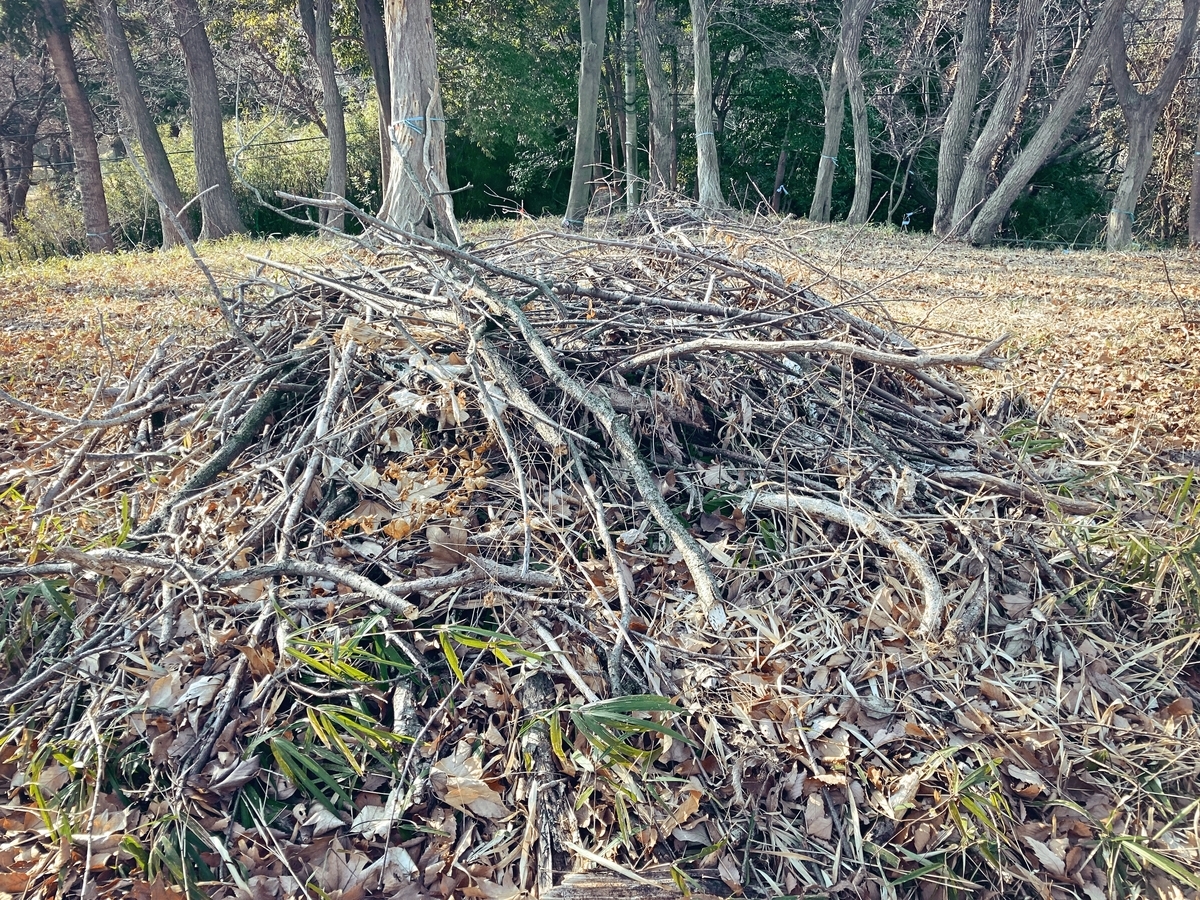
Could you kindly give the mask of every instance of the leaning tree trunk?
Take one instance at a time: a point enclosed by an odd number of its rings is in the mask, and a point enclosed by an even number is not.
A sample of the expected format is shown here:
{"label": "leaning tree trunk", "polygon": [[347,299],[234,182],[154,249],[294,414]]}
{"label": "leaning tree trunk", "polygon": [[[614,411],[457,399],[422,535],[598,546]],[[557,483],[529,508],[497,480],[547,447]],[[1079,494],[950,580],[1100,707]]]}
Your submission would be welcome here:
{"label": "leaning tree trunk", "polygon": [[[330,199],[344,198],[347,184],[347,143],[343,102],[337,81],[333,53],[332,18],[332,1],[327,0],[299,0],[300,17],[308,38],[322,87],[322,103],[330,149],[330,162],[323,193]],[[321,223],[333,230],[340,231],[343,226],[343,212],[322,208],[320,214]]]}
{"label": "leaning tree trunk", "polygon": [[636,67],[638,37],[636,19],[636,0],[624,0],[624,96],[625,130],[626,197],[628,210],[633,213],[638,203],[638,152],[637,139],[638,133],[636,108],[637,90]]}
{"label": "leaning tree trunk", "polygon": [[190,106],[198,189],[203,193],[200,199],[202,214],[201,240],[218,238],[234,233],[245,232],[234,195],[224,143],[223,124],[219,90],[211,47],[197,0],[171,0],[171,8],[184,56],[189,88]]}
{"label": "leaning tree trunk", "polygon": [[[851,110],[855,160],[855,188],[851,205],[846,222],[853,225],[866,223],[871,213],[872,163],[867,108],[864,92],[858,46],[846,48],[844,59]],[[864,22],[873,0],[863,0],[866,8],[863,13]]]}
{"label": "leaning tree trunk", "polygon": [[831,69],[830,79],[825,98],[824,135],[813,198],[808,219],[821,223],[829,222],[830,217],[833,183],[836,170],[844,120],[845,97],[849,79],[846,61],[848,55],[853,54],[857,59],[866,15],[873,0],[843,0],[838,42]]}
{"label": "leaning tree trunk", "polygon": [[936,200],[933,228],[935,234],[943,237],[951,231],[954,204],[964,163],[964,148],[977,103],[989,26],[991,5],[990,0],[968,0],[964,21],[963,34],[957,58],[957,71],[953,94],[943,129],[938,158]]}
{"label": "leaning tree trunk", "polygon": [[94,127],[92,107],[79,81],[71,40],[66,8],[62,0],[41,0],[39,27],[45,40],[66,113],[81,194],[87,247],[94,252],[113,251],[114,244],[105,195]]}
{"label": "leaning tree trunk", "polygon": [[674,170],[676,149],[671,117],[671,97],[660,54],[660,32],[657,14],[657,0],[637,0],[637,25],[640,51],[646,76],[649,99],[650,163],[646,200],[653,199],[659,190],[671,188],[671,174]]}
{"label": "leaning tree trunk", "polygon": [[987,180],[991,173],[997,152],[1013,128],[1019,108],[1027,90],[1035,53],[1036,41],[1044,0],[1019,0],[1010,66],[988,118],[964,164],[957,188],[948,234],[961,238],[968,232],[985,193]]}
{"label": "leaning tree trunk", "polygon": [[141,150],[155,199],[165,205],[167,209],[159,208],[165,249],[182,243],[182,238],[176,229],[175,219],[188,231],[187,237],[192,237],[188,224],[180,215],[184,202],[174,171],[144,99],[138,80],[124,25],[119,15],[115,0],[96,0],[95,6],[116,84],[118,100],[123,116],[132,129],[134,137]]}
{"label": "leaning tree trunk", "polygon": [[714,125],[710,47],[708,27],[708,0],[690,0],[694,55],[694,104],[697,153],[697,176],[700,207],[709,211],[723,208],[725,204],[720,185],[719,164],[714,129]]}
{"label": "leaning tree trunk", "polygon": [[356,0],[364,46],[376,91],[381,161],[381,184],[386,186],[389,180],[390,159],[391,88],[386,32],[381,0]]}
{"label": "leaning tree trunk", "polygon": [[447,180],[445,145],[445,130],[430,0],[386,0],[385,13],[392,88],[392,108],[390,176],[382,204],[381,217],[398,228],[433,236],[439,240],[456,244],[461,242]]}
{"label": "leaning tree trunk", "polygon": [[604,59],[607,16],[607,0],[579,0],[581,35],[581,57],[578,90],[577,123],[569,196],[563,226],[568,230],[580,230],[583,226],[590,200],[590,184],[595,155],[598,105],[602,64]]}
{"label": "leaning tree trunk", "polygon": [[976,245],[989,245],[1012,205],[1055,148],[1064,130],[1084,100],[1094,77],[1107,51],[1112,29],[1119,28],[1126,0],[1107,0],[1058,99],[1027,145],[1023,148],[996,189],[987,200],[976,216],[969,232],[969,240]]}
{"label": "leaning tree trunk", "polygon": [[1131,246],[1136,207],[1147,174],[1153,162],[1153,136],[1163,112],[1183,73],[1195,40],[1200,0],[1184,0],[1182,21],[1172,52],[1163,68],[1159,81],[1150,91],[1143,93],[1134,84],[1128,70],[1128,58],[1123,27],[1119,25],[1111,31],[1109,55],[1112,81],[1127,127],[1128,135],[1125,168],[1116,190],[1108,220],[1107,247],[1110,251],[1125,250]]}

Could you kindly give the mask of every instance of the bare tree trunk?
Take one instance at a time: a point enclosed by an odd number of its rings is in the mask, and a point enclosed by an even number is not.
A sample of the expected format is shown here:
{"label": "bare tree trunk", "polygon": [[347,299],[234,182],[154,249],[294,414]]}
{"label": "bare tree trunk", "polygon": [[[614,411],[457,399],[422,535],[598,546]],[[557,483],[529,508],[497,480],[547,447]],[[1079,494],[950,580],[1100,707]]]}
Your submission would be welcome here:
{"label": "bare tree trunk", "polygon": [[1192,248],[1200,248],[1200,122],[1198,122],[1196,132],[1192,162],[1191,182],[1189,196],[1189,217],[1188,221],[1189,235],[1189,243]]}
{"label": "bare tree trunk", "polygon": [[0,151],[0,165],[4,170],[3,186],[0,190],[0,233],[9,236],[15,234],[16,221],[25,214],[33,167],[35,162],[33,148],[37,139],[35,134],[21,139],[9,139],[3,142],[3,147]]}
{"label": "bare tree trunk", "polygon": [[1104,5],[1058,99],[1027,145],[1023,148],[1002,180],[975,217],[969,233],[972,244],[986,245],[991,242],[1013,203],[1055,148],[1064,130],[1084,100],[1097,70],[1107,51],[1112,29],[1120,27],[1126,0],[1106,0]]}
{"label": "bare tree trunk", "polygon": [[992,110],[965,163],[957,189],[948,233],[959,238],[968,232],[976,212],[984,196],[988,177],[991,173],[997,152],[1012,129],[1022,100],[1027,90],[1034,57],[1035,45],[1044,0],[1019,0],[1017,20],[1009,69]]}
{"label": "bare tree trunk", "polygon": [[638,36],[636,18],[636,0],[624,0],[624,85],[626,193],[627,207],[630,212],[634,211],[638,204],[638,135],[636,106],[637,94],[636,62]]}
{"label": "bare tree trunk", "polygon": [[[333,52],[332,17],[332,1],[327,0],[299,0],[300,18],[307,36],[322,86],[322,103],[330,152],[330,162],[324,189],[327,198],[341,198],[345,196],[347,180],[347,143],[343,102],[337,81]],[[340,231],[343,226],[343,212],[321,209],[320,214],[321,223],[332,229]]]}
{"label": "bare tree trunk", "polygon": [[233,190],[224,143],[222,110],[212,51],[197,0],[171,0],[171,9],[184,55],[188,81],[198,188],[201,192],[202,227],[199,239],[214,239],[246,230],[241,220]]}
{"label": "bare tree trunk", "polygon": [[445,149],[445,124],[437,69],[436,46],[429,0],[386,0],[385,17],[392,84],[391,173],[382,204],[381,217],[398,228],[432,235],[439,240],[457,244],[461,242],[447,181]]}
{"label": "bare tree trunk", "polygon": [[[124,117],[132,129],[134,137],[140,147],[154,192],[178,218],[184,203],[172,166],[142,95],[123,22],[119,17],[115,0],[96,0],[95,6],[116,84],[118,100]],[[169,213],[160,209],[164,249],[183,243]],[[185,229],[189,227],[187,221],[180,220]]]}
{"label": "bare tree trunk", "polygon": [[777,165],[771,199],[771,207],[773,212],[778,213],[781,209],[783,205],[783,195],[785,190],[784,181],[786,174],[787,152],[786,146],[781,149],[777,162]]}
{"label": "bare tree trunk", "polygon": [[389,180],[390,158],[390,141],[388,136],[391,123],[391,82],[388,59],[387,41],[381,0],[357,0],[357,4],[364,45],[376,90],[381,161],[381,184],[386,186]]}
{"label": "bare tree trunk", "polygon": [[1124,171],[1117,187],[1108,219],[1107,248],[1111,251],[1128,249],[1132,243],[1132,233],[1137,202],[1147,174],[1153,162],[1153,136],[1163,112],[1184,71],[1195,40],[1200,0],[1184,0],[1182,21],[1171,54],[1163,68],[1159,81],[1150,91],[1142,93],[1133,83],[1128,70],[1128,59],[1124,30],[1119,24],[1113,28],[1110,39],[1109,60],[1112,82],[1128,129],[1128,144]]}
{"label": "bare tree trunk", "polygon": [[593,176],[591,171],[596,148],[597,110],[606,35],[607,0],[579,0],[581,35],[581,57],[578,90],[577,122],[573,163],[568,202],[562,226],[569,230],[582,229],[590,201],[590,182]]}
{"label": "bare tree trunk", "polygon": [[637,25],[641,55],[646,75],[649,97],[650,163],[646,200],[652,200],[660,189],[670,187],[676,149],[671,121],[670,90],[663,70],[659,46],[660,36],[657,13],[657,0],[637,0]]}
{"label": "bare tree trunk", "polygon": [[672,192],[678,191],[678,146],[679,124],[679,48],[677,44],[672,44],[671,49],[671,145],[673,149],[671,160],[669,187]]}
{"label": "bare tree trunk", "polygon": [[[859,47],[847,48],[844,57],[851,111],[855,157],[855,188],[851,205],[846,222],[853,225],[866,223],[871,213],[872,163],[867,108],[862,80]],[[864,22],[873,0],[863,0],[867,8],[863,13]]]}
{"label": "bare tree trunk", "polygon": [[949,233],[952,225],[954,204],[964,163],[964,147],[975,111],[980,85],[991,10],[990,0],[968,0],[964,18],[963,34],[957,58],[957,73],[952,97],[942,134],[938,157],[936,200],[933,228],[935,235],[943,236]]}
{"label": "bare tree trunk", "polygon": [[844,120],[845,95],[849,81],[846,59],[850,53],[857,58],[866,17],[873,0],[843,0],[841,14],[838,43],[831,68],[830,80],[826,90],[825,107],[824,137],[809,218],[816,222],[828,222],[830,218],[832,187],[836,170]]}
{"label": "bare tree trunk", "polygon": [[94,252],[113,251],[114,243],[105,196],[94,127],[92,107],[79,82],[71,40],[66,8],[62,0],[41,0],[38,26],[46,43],[65,109],[75,158],[77,176],[82,198],[83,214],[88,249]]}
{"label": "bare tree trunk", "polygon": [[700,207],[706,210],[717,210],[725,206],[720,184],[719,164],[714,129],[712,81],[708,27],[708,0],[689,0],[691,10],[694,56],[694,96],[697,155],[697,175]]}

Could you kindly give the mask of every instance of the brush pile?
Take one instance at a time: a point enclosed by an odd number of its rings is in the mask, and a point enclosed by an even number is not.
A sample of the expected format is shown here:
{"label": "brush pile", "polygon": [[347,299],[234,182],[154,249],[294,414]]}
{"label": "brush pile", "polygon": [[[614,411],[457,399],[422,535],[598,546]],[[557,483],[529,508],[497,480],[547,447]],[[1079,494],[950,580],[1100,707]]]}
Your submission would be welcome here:
{"label": "brush pile", "polygon": [[920,350],[881,317],[863,318],[813,292],[822,277],[771,236],[712,226],[614,240],[539,233],[462,250],[382,230],[328,271],[273,266],[281,281],[245,284],[229,307],[234,337],[198,351],[162,345],[129,381],[101,386],[82,421],[18,404],[2,485],[8,507],[2,613],[0,891],[31,896],[82,891],[84,896],[509,898],[547,893],[567,873],[597,866],[642,879],[670,872],[726,894],[896,897],[994,891],[1007,896],[1087,898],[1197,888],[1195,718],[1180,672],[1193,646],[1188,640],[1143,647],[1122,626],[1112,591],[1071,537],[1110,513],[1104,493],[1027,419],[984,411],[949,374],[956,367],[999,365],[997,345]]}

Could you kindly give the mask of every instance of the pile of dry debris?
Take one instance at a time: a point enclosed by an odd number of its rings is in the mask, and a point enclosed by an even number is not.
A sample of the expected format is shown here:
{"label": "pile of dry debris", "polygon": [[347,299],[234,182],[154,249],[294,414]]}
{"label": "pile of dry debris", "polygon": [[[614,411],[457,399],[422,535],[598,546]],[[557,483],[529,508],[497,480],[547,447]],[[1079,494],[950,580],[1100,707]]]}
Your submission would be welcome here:
{"label": "pile of dry debris", "polygon": [[[599,865],[622,873],[703,872],[729,893],[885,897],[993,890],[1008,896],[1099,897],[1136,885],[1197,887],[1195,726],[1180,670],[1192,652],[1189,640],[1144,647],[1115,620],[1120,611],[1071,535],[1106,511],[1103,487],[1053,450],[1018,452],[946,369],[997,365],[996,345],[921,351],[888,324],[824,302],[812,288],[823,277],[772,237],[726,224],[613,239],[539,233],[462,250],[383,230],[329,271],[273,266],[282,283],[247,285],[231,308],[236,337],[201,350],[161,346],[102,415],[58,422],[25,405],[17,417],[35,452],[3,476],[11,514],[40,524],[5,537],[0,775],[9,787],[0,815],[0,889],[165,897],[168,883],[198,897],[509,897],[546,890],[566,872]],[[86,522],[92,545],[57,544],[54,531]]]}

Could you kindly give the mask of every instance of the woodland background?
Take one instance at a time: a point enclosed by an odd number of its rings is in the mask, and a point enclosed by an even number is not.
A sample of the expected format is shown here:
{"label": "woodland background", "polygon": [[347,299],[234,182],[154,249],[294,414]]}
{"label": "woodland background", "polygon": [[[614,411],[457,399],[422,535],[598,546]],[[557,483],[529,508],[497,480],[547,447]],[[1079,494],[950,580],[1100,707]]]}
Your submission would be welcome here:
{"label": "woodland background", "polygon": [[[732,206],[840,219],[851,215],[856,183],[867,161],[869,221],[932,230],[937,206],[939,156],[973,21],[982,22],[978,90],[967,120],[963,157],[994,118],[995,151],[982,160],[989,186],[1006,175],[1079,70],[1102,5],[1094,0],[983,4],[937,0],[839,4],[798,0],[723,0],[709,9],[714,133],[723,195]],[[364,21],[378,24],[381,11],[373,1],[316,3],[269,0],[134,2],[108,6],[124,27],[140,90],[185,198],[196,193],[189,86],[176,24],[194,12],[207,26],[240,225],[256,233],[294,232],[299,228],[257,201],[277,190],[312,196],[323,190],[328,170],[330,105],[323,100],[322,77],[334,79],[345,119],[348,200],[376,208],[382,195],[376,91]],[[469,219],[506,213],[557,214],[566,206],[574,141],[580,45],[580,10],[568,0],[517,2],[452,0],[433,4],[446,123],[448,173],[458,216]],[[1161,105],[1149,111],[1153,147],[1144,186],[1130,201],[1114,199],[1130,160],[1130,102],[1123,105],[1110,40],[1081,103],[1009,209],[997,236],[1007,242],[1093,245],[1127,215],[1131,240],[1159,244],[1185,241],[1195,164],[1199,163],[1200,73],[1194,47],[1195,18],[1175,0],[1127,4],[1119,34],[1131,88],[1142,96],[1160,84]],[[153,201],[126,155],[121,104],[102,27],[106,4],[4,1],[0,47],[0,255],[15,260],[79,250],[88,245],[63,101],[47,49],[47,8],[59,6],[94,122],[112,231],[118,244],[157,243],[163,235]],[[629,111],[640,125],[636,169],[648,176],[646,53],[631,53],[635,89],[627,91],[623,69],[634,35],[623,30],[622,4],[609,5],[598,114],[597,169],[621,193]],[[696,193],[692,10],[687,2],[642,0],[642,22],[656,22],[660,74],[665,80],[674,163],[665,179],[685,195]],[[850,79],[850,116],[827,99],[854,16],[859,20],[865,156],[854,149],[855,89]],[[836,156],[827,208],[812,203],[821,161]],[[845,120],[833,155],[823,151],[827,120],[835,112]],[[1025,46],[1028,78],[1020,79],[1018,20],[1035,23]],[[1178,69],[1162,78],[1173,52]]]}

